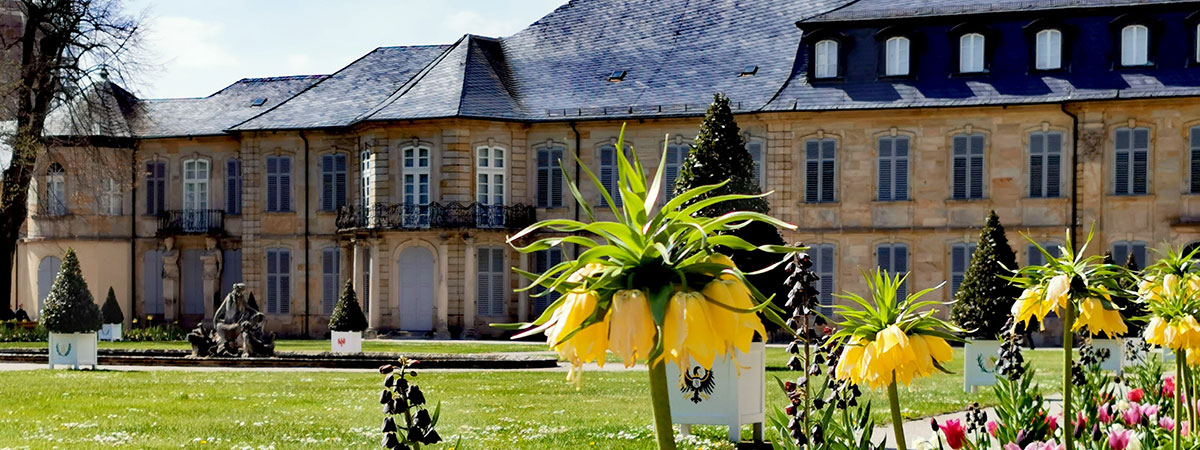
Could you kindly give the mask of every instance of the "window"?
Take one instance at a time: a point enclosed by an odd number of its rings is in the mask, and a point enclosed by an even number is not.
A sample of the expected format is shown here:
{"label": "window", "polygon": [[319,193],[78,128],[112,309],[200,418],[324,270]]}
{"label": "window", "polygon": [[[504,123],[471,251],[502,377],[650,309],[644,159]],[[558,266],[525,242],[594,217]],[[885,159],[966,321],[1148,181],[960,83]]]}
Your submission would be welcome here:
{"label": "window", "polygon": [[879,201],[908,201],[909,151],[909,138],[904,136],[896,137],[881,137],[878,141],[878,190],[877,197]]}
{"label": "window", "polygon": [[233,215],[240,215],[242,210],[242,199],[243,183],[241,161],[236,158],[231,158],[226,161],[226,214]]}
{"label": "window", "polygon": [[190,212],[208,210],[210,165],[208,160],[201,159],[183,160],[183,210]]}
{"label": "window", "polygon": [[819,301],[821,313],[827,317],[832,319],[834,301],[836,290],[836,271],[835,248],[834,244],[820,244],[811,246],[807,252],[813,263],[812,270],[820,277],[817,288],[819,292]]}
{"label": "window", "polygon": [[477,217],[477,222],[481,227],[498,226],[504,226],[504,207],[506,203],[505,182],[505,149],[497,147],[490,147],[484,146],[476,149],[477,162],[476,171],[477,182],[476,187],[477,202],[481,205]]}
{"label": "window", "polygon": [[1200,194],[1200,126],[1190,128],[1190,134],[1189,138],[1190,146],[1190,159],[1189,163],[1190,167],[1190,181],[1189,179],[1190,188],[1189,192],[1193,194]]}
{"label": "window", "polygon": [[885,75],[890,76],[905,76],[910,74],[910,41],[907,37],[897,37],[888,38],[885,43]]}
{"label": "window", "polygon": [[950,260],[950,298],[953,299],[964,280],[965,274],[970,266],[973,255],[977,247],[977,243],[959,243],[951,245]]}
{"label": "window", "polygon": [[66,204],[67,202],[65,190],[65,169],[58,163],[52,163],[48,168],[46,174],[46,194],[43,206],[46,214],[54,216],[66,214],[67,210]]}
{"label": "window", "polygon": [[953,176],[952,199],[980,199],[984,197],[984,154],[985,136],[981,134],[960,134],[953,137]]}
{"label": "window", "polygon": [[266,160],[267,190],[267,212],[291,212],[291,158],[287,156],[268,156]]}
{"label": "window", "polygon": [[427,227],[429,223],[429,205],[431,201],[431,177],[430,173],[431,161],[431,149],[424,146],[402,148],[403,162],[402,178],[403,182],[404,223],[406,227]]}
{"label": "window", "polygon": [[1060,244],[1052,242],[1044,242],[1036,245],[1032,244],[1028,244],[1026,250],[1026,256],[1028,265],[1044,265],[1047,261],[1044,254],[1038,249],[1038,245],[1050,253],[1050,255],[1056,258],[1061,256],[1061,249]]}
{"label": "window", "polygon": [[[544,273],[563,261],[563,255],[559,248],[538,251],[533,253],[534,263],[534,272],[540,274]],[[544,311],[547,308],[561,297],[561,293],[557,292],[551,292],[543,296],[533,297],[533,317],[539,317]],[[546,288],[538,288],[533,291],[535,294],[545,292]]]}
{"label": "window", "polygon": [[330,246],[322,249],[322,310],[325,315],[330,315],[332,314],[339,295],[340,282],[340,249],[335,246]]}
{"label": "window", "polygon": [[1194,62],[1200,62],[1200,22],[1195,27],[1194,34],[1195,32],[1195,40],[1194,45],[1195,49]]}
{"label": "window", "polygon": [[1062,68],[1062,32],[1056,29],[1046,29],[1038,32],[1035,38],[1036,42],[1035,47],[1035,68],[1038,70],[1054,70]]}
{"label": "window", "polygon": [[1030,134],[1029,167],[1029,198],[1060,198],[1061,184],[1060,180],[1061,174],[1062,148],[1063,136],[1060,132],[1034,132]]}
{"label": "window", "polygon": [[321,179],[322,184],[321,211],[336,211],[346,204],[347,164],[346,154],[336,153],[334,154],[326,154],[321,156]]}
{"label": "window", "polygon": [[820,202],[835,202],[836,144],[835,139],[816,139],[806,141],[806,180],[805,201],[813,203]]}
{"label": "window", "polygon": [[156,216],[165,211],[166,162],[161,161],[152,161],[146,163],[146,215]]}
{"label": "window", "polygon": [[960,37],[959,70],[960,73],[977,73],[984,72],[985,68],[985,38],[982,34],[976,33],[968,33]]}
{"label": "window", "polygon": [[[611,145],[606,145],[598,148],[599,167],[599,171],[598,175],[601,181],[603,188],[612,199],[616,206],[622,206],[622,200],[619,193],[618,184],[618,159],[616,147]],[[599,202],[601,206],[608,206],[608,202],[602,194]]]}
{"label": "window", "polygon": [[1144,195],[1148,193],[1148,170],[1149,128],[1118,128],[1115,134],[1115,171],[1114,182],[1116,195]]}
{"label": "window", "polygon": [[838,76],[838,56],[838,41],[827,39],[817,42],[814,47],[815,63],[815,78],[834,78]]}
{"label": "window", "polygon": [[1149,64],[1148,50],[1149,48],[1149,29],[1144,25],[1128,25],[1122,29],[1120,38],[1121,46],[1120,50],[1121,54],[1121,66],[1144,66]]}
{"label": "window", "polygon": [[753,174],[755,183],[763,190],[765,190],[766,171],[765,160],[765,143],[763,139],[750,138],[746,138],[746,150],[750,153],[754,166]]}
{"label": "window", "polygon": [[1114,243],[1112,253],[1115,264],[1124,266],[1132,254],[1137,267],[1142,268],[1146,267],[1147,261],[1147,246],[1145,242],[1137,241],[1119,241]]}
{"label": "window", "polygon": [[[880,244],[876,249],[877,264],[879,268],[887,272],[888,276],[894,277],[897,275],[904,276],[908,271],[908,247],[904,244]],[[900,286],[897,295],[897,299],[904,299],[907,295],[907,281]]]}
{"label": "window", "polygon": [[122,215],[122,202],[120,189],[116,180],[112,178],[107,178],[102,180],[101,193],[99,199],[99,213],[105,215]]}
{"label": "window", "polygon": [[477,314],[481,316],[504,316],[506,312],[505,295],[508,290],[504,284],[506,271],[505,256],[505,249],[501,247],[479,247],[477,251],[477,288],[476,292],[477,300]]}
{"label": "window", "polygon": [[360,175],[361,179],[360,186],[360,197],[361,207],[368,210],[370,209],[371,201],[370,189],[372,184],[373,174],[370,151],[362,151],[360,154]]}
{"label": "window", "polygon": [[666,159],[664,169],[664,197],[664,201],[668,201],[675,196],[675,184],[684,161],[690,152],[690,145],[682,143],[675,143],[666,145]]}
{"label": "window", "polygon": [[290,250],[281,248],[270,248],[266,250],[267,266],[266,276],[267,288],[267,314],[290,314],[290,289],[291,259]]}
{"label": "window", "polygon": [[564,157],[565,149],[560,146],[544,146],[537,149],[536,157],[537,195],[537,207],[542,208],[563,208],[563,179],[562,168],[560,164]]}

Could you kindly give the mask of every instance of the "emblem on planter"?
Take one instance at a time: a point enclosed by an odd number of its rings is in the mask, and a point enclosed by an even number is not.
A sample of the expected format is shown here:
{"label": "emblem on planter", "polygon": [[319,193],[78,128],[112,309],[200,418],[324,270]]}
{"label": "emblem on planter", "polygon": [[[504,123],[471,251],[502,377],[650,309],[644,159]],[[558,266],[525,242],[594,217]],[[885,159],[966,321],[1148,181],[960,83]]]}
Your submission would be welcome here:
{"label": "emblem on planter", "polygon": [[696,364],[689,373],[684,373],[679,385],[681,392],[685,393],[684,397],[694,403],[699,403],[705,400],[708,400],[715,387],[715,379],[711,370],[707,370]]}
{"label": "emblem on planter", "polygon": [[346,343],[346,338],[338,338],[337,341],[338,347],[345,347]]}
{"label": "emblem on planter", "polygon": [[62,344],[55,344],[55,350],[58,356],[65,357],[71,354],[72,346],[69,342],[66,346],[66,350],[61,349],[63,348]]}

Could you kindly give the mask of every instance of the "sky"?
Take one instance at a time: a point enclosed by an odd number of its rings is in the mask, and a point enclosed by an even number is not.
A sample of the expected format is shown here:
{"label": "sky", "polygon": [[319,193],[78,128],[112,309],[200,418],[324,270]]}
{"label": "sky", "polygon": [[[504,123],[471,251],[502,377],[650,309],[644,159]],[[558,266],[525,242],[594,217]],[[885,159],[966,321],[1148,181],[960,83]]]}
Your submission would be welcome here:
{"label": "sky", "polygon": [[205,97],[242,78],[290,75],[331,74],[379,46],[450,44],[466,33],[496,37],[511,35],[551,12],[566,0],[157,0],[125,0],[125,7],[128,13],[147,13],[146,29],[140,61],[148,67],[127,84],[142,98]]}

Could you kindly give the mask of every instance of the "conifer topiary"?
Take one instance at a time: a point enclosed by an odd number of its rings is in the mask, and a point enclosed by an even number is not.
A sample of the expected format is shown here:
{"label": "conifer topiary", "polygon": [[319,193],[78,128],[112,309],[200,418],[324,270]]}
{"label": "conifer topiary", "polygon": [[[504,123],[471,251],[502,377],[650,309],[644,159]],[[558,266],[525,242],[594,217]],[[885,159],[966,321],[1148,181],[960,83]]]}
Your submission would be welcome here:
{"label": "conifer topiary", "polygon": [[124,320],[124,316],[115,296],[114,290],[111,286],[108,291],[106,300],[101,309],[102,310],[103,322],[105,324],[121,324]]}
{"label": "conifer topiary", "polygon": [[73,249],[67,248],[61,268],[44,303],[39,319],[44,328],[53,333],[88,333],[98,331],[102,325],[102,315],[81,273],[78,260]]}
{"label": "conifer topiary", "polygon": [[347,280],[342,293],[330,317],[329,327],[331,331],[346,332],[360,332],[367,329],[368,323],[359,304],[351,281]]}
{"label": "conifer topiary", "polygon": [[248,296],[247,301],[247,306],[254,311],[260,312],[263,311],[259,308],[254,295],[252,291]]}
{"label": "conifer topiary", "polygon": [[[731,110],[729,98],[718,92],[709,107],[688,155],[681,164],[680,174],[675,183],[675,192],[682,192],[694,188],[728,181],[724,186],[692,199],[684,207],[714,196],[733,194],[756,195],[762,192],[755,178],[755,166],[753,158],[747,150],[743,136]],[[702,217],[716,217],[734,211],[752,211],[769,215],[770,207],[765,197],[724,202],[701,209],[696,215]],[[774,226],[763,222],[752,223],[731,233],[754,245],[784,245],[785,241]],[[782,305],[786,296],[786,273],[781,265],[775,270],[762,274],[750,276],[749,280],[767,296],[774,294],[778,304]],[[756,271],[779,262],[777,255],[759,251],[729,251],[731,258],[744,271]]]}
{"label": "conifer topiary", "polygon": [[952,318],[972,339],[995,340],[999,338],[1014,303],[1021,293],[1021,289],[1004,278],[1017,268],[1016,256],[1009,244],[1005,230],[993,210],[988,216],[969,266],[955,295],[955,302],[951,309]]}

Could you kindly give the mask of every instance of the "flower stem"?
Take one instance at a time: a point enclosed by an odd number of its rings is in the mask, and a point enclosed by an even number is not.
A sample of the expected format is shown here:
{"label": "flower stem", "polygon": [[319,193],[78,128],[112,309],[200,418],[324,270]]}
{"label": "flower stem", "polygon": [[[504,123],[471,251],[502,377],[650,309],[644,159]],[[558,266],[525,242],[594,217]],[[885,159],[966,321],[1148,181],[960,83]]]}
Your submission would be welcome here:
{"label": "flower stem", "polygon": [[1072,420],[1074,416],[1072,412],[1072,397],[1073,385],[1072,381],[1073,343],[1074,310],[1073,304],[1068,304],[1064,311],[1063,330],[1063,361],[1064,365],[1063,378],[1063,425],[1065,449],[1074,449],[1074,437]]}
{"label": "flower stem", "polygon": [[1183,359],[1180,352],[1176,352],[1175,358],[1176,368],[1176,378],[1177,382],[1175,387],[1174,398],[1174,417],[1175,423],[1173,431],[1173,450],[1181,450],[1180,430],[1182,426],[1181,415],[1182,403],[1181,405],[1182,389],[1181,380],[1183,369]]}
{"label": "flower stem", "polygon": [[895,375],[893,372],[893,381],[888,386],[887,391],[889,404],[891,411],[891,415],[896,445],[896,450],[907,450],[903,427],[903,420],[901,415],[897,389],[895,379]]}
{"label": "flower stem", "polygon": [[657,441],[659,450],[675,450],[676,446],[670,409],[669,394],[666,377],[665,360],[660,360],[651,364],[649,370],[651,398],[655,423]]}

